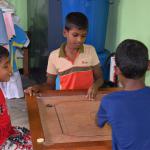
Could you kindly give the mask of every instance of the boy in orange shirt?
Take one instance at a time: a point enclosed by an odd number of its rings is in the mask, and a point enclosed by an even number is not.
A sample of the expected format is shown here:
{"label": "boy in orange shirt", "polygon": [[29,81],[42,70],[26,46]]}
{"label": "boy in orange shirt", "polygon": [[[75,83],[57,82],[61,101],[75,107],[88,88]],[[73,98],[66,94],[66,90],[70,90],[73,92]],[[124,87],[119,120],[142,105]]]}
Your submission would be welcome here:
{"label": "boy in orange shirt", "polygon": [[[66,43],[64,43],[57,49],[51,52],[50,56],[49,57],[47,69],[47,89],[55,90],[56,82],[56,78],[58,74],[60,78],[60,89],[63,90],[86,89],[88,90],[87,94],[87,98],[90,99],[94,99],[97,93],[99,87],[102,86],[103,82],[103,78],[99,60],[94,47],[90,45],[84,44],[87,35],[88,29],[88,21],[87,17],[83,14],[79,12],[72,12],[66,16],[65,26],[64,31],[64,36],[66,39]],[[33,86],[24,91],[32,95],[32,92],[36,92],[40,90],[40,87],[37,87]]]}

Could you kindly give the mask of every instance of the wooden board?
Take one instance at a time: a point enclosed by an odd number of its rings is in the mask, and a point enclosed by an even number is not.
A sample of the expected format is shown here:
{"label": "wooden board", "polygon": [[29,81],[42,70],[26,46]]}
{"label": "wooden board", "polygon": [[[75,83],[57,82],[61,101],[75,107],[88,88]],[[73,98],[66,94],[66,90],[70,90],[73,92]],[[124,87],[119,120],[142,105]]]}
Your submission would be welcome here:
{"label": "wooden board", "polygon": [[73,95],[71,96],[59,96],[41,97],[37,99],[37,100],[39,108],[41,121],[42,123],[42,127],[44,131],[45,140],[44,144],[49,145],[61,143],[82,142],[96,141],[111,140],[111,131],[109,127],[107,126],[101,129],[97,126],[96,121],[96,113],[97,113],[100,102],[99,100],[95,101],[89,101],[85,100],[85,95]]}
{"label": "wooden board", "polygon": [[[106,90],[102,90],[98,93],[96,101],[87,101],[85,97],[86,93],[85,91],[72,91],[74,92],[66,91],[47,91],[43,92],[41,97],[30,97],[26,95],[30,125],[33,144],[35,150],[48,150],[52,149],[76,150],[94,150],[98,149],[105,150],[111,150],[111,132],[110,127],[106,126],[102,129],[99,128],[96,123],[96,114],[100,103],[100,99],[106,94],[119,89],[108,89]],[[40,144],[36,143],[38,138],[44,138],[45,142]]]}

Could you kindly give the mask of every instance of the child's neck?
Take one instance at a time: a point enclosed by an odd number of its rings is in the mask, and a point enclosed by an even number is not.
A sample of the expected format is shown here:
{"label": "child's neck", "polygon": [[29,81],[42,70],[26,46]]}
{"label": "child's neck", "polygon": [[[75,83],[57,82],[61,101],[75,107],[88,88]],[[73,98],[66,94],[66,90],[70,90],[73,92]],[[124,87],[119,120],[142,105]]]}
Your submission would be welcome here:
{"label": "child's neck", "polygon": [[130,79],[126,79],[124,83],[124,90],[128,90],[129,91],[141,89],[145,87],[144,79],[143,78],[136,80]]}
{"label": "child's neck", "polygon": [[65,52],[72,54],[76,53],[78,49],[77,48],[73,48],[68,45],[66,45],[65,48]]}
{"label": "child's neck", "polygon": [[75,49],[70,47],[66,45],[65,49],[65,53],[68,58],[73,61],[74,61],[77,55],[78,49]]}

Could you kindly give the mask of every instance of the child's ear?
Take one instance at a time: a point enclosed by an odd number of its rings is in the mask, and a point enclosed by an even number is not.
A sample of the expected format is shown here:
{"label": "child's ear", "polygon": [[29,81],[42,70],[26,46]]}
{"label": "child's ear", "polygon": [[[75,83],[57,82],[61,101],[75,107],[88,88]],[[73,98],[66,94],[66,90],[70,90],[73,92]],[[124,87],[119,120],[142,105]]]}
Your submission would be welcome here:
{"label": "child's ear", "polygon": [[116,66],[115,69],[116,74],[118,75],[122,74],[121,70]]}
{"label": "child's ear", "polygon": [[63,31],[63,36],[66,37],[67,37],[67,34],[68,32],[65,28]]}

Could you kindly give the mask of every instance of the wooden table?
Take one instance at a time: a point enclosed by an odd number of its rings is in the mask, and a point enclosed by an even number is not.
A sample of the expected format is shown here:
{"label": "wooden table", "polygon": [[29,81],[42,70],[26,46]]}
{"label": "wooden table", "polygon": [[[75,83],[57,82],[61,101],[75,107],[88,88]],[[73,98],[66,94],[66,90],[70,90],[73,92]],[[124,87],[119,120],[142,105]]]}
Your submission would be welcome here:
{"label": "wooden table", "polygon": [[[85,97],[87,91],[43,91],[40,97],[36,96],[32,96],[26,95],[27,106],[28,110],[29,121],[32,139],[33,145],[34,150],[75,150],[111,150],[111,131],[110,127],[106,126],[101,129],[97,127],[95,119],[96,117],[96,113],[98,109],[100,103],[100,99],[105,95],[113,91],[118,91],[118,88],[109,88],[107,89],[100,89],[97,96],[96,101],[87,101]],[[38,143],[36,139],[42,138],[46,141],[43,143]]]}

